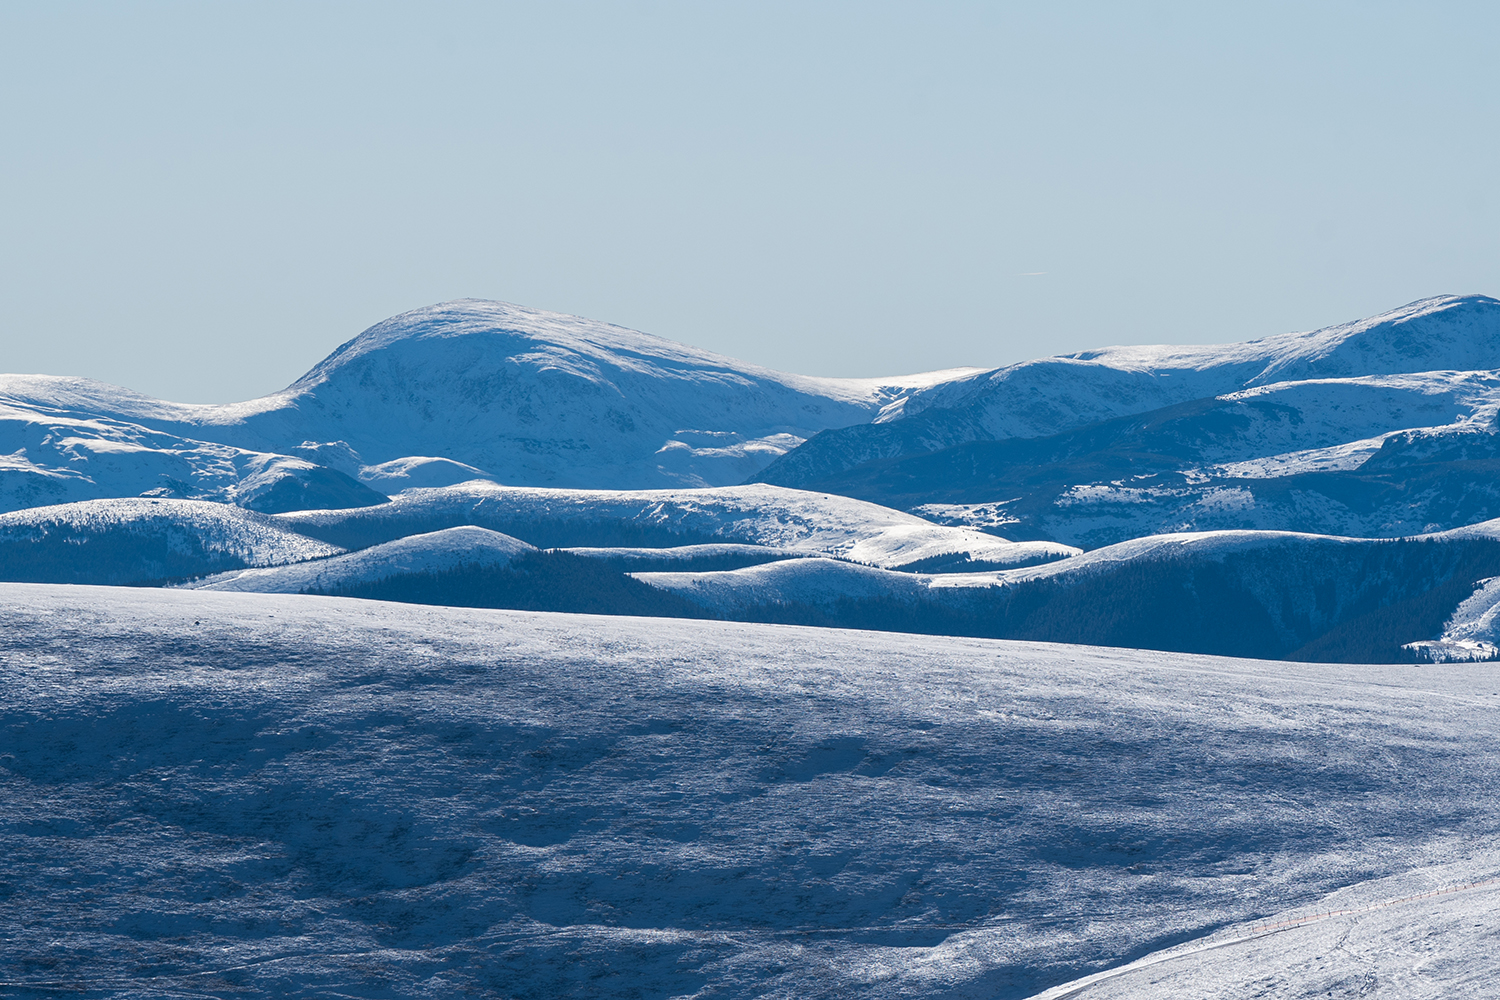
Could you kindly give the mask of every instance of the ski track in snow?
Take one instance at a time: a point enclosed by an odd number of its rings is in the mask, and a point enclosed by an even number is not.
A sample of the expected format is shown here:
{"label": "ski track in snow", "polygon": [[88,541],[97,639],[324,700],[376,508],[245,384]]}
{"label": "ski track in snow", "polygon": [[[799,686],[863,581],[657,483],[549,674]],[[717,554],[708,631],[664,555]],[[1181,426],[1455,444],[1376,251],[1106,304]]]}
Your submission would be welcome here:
{"label": "ski track in snow", "polygon": [[[1488,664],[1377,667],[1247,661],[1167,653],[739,624],[460,610],[299,596],[10,585],[0,587],[1,844],[7,855],[0,955],[5,995],[160,996],[515,996],[1026,997],[1176,947],[1199,947],[1258,926],[1495,876],[1500,686]],[[1500,965],[1490,932],[1500,893],[1477,889],[1440,904],[1392,906],[1300,925],[1264,939],[1151,966],[1177,984],[1151,993],[1134,972],[1109,980],[1126,996],[1300,996],[1343,983],[1374,997],[1484,996]],[[1307,976],[1334,930],[1353,923],[1342,947],[1362,956],[1358,981],[1326,962],[1322,979]]]}

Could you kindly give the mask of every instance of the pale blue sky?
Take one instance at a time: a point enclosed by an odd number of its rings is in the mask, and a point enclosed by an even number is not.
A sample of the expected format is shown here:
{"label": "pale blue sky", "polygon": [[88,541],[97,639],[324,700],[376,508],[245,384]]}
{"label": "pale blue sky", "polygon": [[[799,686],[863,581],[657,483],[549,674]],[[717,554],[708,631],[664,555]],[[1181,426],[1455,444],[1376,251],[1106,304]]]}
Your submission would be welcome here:
{"label": "pale blue sky", "polygon": [[967,364],[986,366],[1113,343],[1233,341],[1356,318],[1429,294],[1500,290],[1500,4],[852,4],[8,3],[0,6],[0,370],[89,375],[181,401],[227,401],[277,390],[365,326],[404,309],[460,296],[496,298],[608,320],[782,369],[828,375],[870,375]]}

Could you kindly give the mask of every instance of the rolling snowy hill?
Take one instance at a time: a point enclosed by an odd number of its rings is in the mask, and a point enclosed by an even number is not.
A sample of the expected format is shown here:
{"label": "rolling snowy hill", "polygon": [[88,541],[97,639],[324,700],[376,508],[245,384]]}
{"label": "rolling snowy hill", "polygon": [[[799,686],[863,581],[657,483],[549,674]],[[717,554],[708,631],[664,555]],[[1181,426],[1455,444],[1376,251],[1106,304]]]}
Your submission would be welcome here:
{"label": "rolling snowy hill", "polygon": [[1077,554],[1078,549],[1053,543],[1015,542],[973,529],[938,525],[920,517],[841,496],[816,494],[761,485],[697,490],[599,491],[521,488],[475,481],[446,488],[408,490],[377,508],[287,513],[278,518],[288,529],[348,548],[360,548],[413,534],[466,524],[489,528],[543,547],[675,547],[692,544],[738,543],[768,547],[793,553],[830,555],[892,569],[931,568],[937,566],[1013,566],[1044,562]]}
{"label": "rolling snowy hill", "polygon": [[1015,543],[971,529],[944,527],[858,501],[762,486],[690,491],[563,491],[474,484],[406,493],[379,507],[268,516],[207,502],[146,499],[89,502],[0,515],[0,572],[17,581],[180,585],[184,587],[278,593],[312,592],[444,605],[728,619],[1071,642],[1212,653],[1348,661],[1475,657],[1481,645],[1460,654],[1456,629],[1484,580],[1500,574],[1500,521],[1410,539],[1378,540],[1280,532],[1230,531],[1150,536],[1082,553],[1049,543]]}
{"label": "rolling snowy hill", "polygon": [[294,564],[229,571],[182,584],[189,589],[270,593],[327,592],[407,574],[444,572],[461,567],[497,567],[506,565],[519,553],[535,551],[534,547],[503,534],[476,527],[455,527],[431,533],[414,535],[357,551]]}
{"label": "rolling snowy hill", "polygon": [[1078,643],[1111,646],[1337,662],[1392,662],[1417,659],[1476,659],[1485,648],[1470,643],[1461,654],[1452,644],[1461,639],[1481,641],[1493,628],[1482,586],[1500,572],[1500,521],[1472,529],[1400,540],[1377,540],[1277,532],[1230,531],[1163,535],[1132,540],[1043,565],[986,572],[902,573],[829,560],[772,563],[728,571],[660,571],[635,573],[636,579],[685,598],[717,618]]}
{"label": "rolling snowy hill", "polygon": [[285,564],[339,554],[343,549],[296,533],[268,516],[229,505],[203,501],[136,499],[83,502],[0,514],[0,577],[8,581],[101,584],[136,584],[158,582],[248,567]]}
{"label": "rolling snowy hill", "polygon": [[1493,790],[1500,777],[1500,706],[1490,665],[1346,668],[1062,646],[729,624],[430,609],[327,598],[136,589],[0,585],[0,768],[4,990],[15,996],[314,996],[963,997],[1092,996],[1078,977],[1111,972],[1106,996],[1483,998],[1500,972],[1493,936],[1498,894],[1483,887],[1413,899],[1500,875]]}

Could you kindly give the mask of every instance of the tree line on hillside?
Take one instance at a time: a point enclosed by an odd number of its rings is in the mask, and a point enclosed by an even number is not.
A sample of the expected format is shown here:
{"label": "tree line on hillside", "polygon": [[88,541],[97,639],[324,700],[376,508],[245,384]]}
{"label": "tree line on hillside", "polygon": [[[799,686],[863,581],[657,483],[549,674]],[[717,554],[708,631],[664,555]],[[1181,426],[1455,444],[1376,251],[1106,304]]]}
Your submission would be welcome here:
{"label": "tree line on hillside", "polygon": [[63,525],[52,525],[34,532],[0,540],[0,580],[11,582],[104,585],[159,585],[247,567],[245,559],[228,552],[208,549],[193,531],[175,526],[141,528],[130,524],[80,532]]}

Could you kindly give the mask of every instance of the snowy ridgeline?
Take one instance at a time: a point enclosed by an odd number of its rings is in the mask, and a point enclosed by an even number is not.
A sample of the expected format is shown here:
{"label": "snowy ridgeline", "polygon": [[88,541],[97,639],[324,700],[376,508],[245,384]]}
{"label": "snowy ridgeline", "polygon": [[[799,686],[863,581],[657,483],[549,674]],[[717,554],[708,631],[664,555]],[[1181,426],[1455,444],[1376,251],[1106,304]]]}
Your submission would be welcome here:
{"label": "snowy ridgeline", "polygon": [[495,302],[464,300],[414,310],[382,322],[345,344],[288,389],[260,399],[228,405],[177,405],[83,378],[0,375],[0,510],[146,493],[229,502],[266,512],[365,505],[407,488],[443,486],[482,477],[519,485],[606,489],[737,484],[820,430],[869,421],[892,399],[976,368],[878,379],[829,379],[781,373],[606,323]]}
{"label": "snowy ridgeline", "polygon": [[1013,538],[1043,538],[1089,547],[1172,530],[1263,529],[1384,537],[1446,529],[1500,516],[1500,427],[1500,302],[1483,296],[1431,298],[1371,319],[1315,332],[1212,347],[1129,347],[1028,362],[923,389],[872,423],[826,432],[757,473],[757,481],[856,496],[904,509],[920,509],[955,523],[998,524]]}
{"label": "snowy ridgeline", "polygon": [[0,968],[13,995],[380,996],[1030,997],[1078,995],[1078,978],[1106,973],[1082,997],[1486,997],[1500,972],[1492,931],[1500,911],[1493,790],[1500,777],[1500,697],[1489,665],[1343,668],[1048,645],[700,622],[616,619],[411,607],[313,597],[4,585],[0,608],[6,891],[0,895]]}
{"label": "snowy ridgeline", "polygon": [[862,497],[893,506],[922,509],[954,523],[997,523],[1018,537],[1044,537],[1090,547],[1168,530],[1235,528],[1289,529],[1368,536],[1392,536],[1453,527],[1500,515],[1500,495],[1486,487],[1500,458],[1500,377],[1486,372],[1449,372],[1277,384],[1166,407],[1040,438],[976,439],[942,449],[914,446],[910,455],[881,453],[869,460],[799,475],[799,464],[811,468],[821,449],[858,455],[846,448],[858,434],[931,437],[921,423],[958,418],[941,411],[897,425],[856,428],[815,441],[759,475],[762,481]]}
{"label": "snowy ridgeline", "polygon": [[144,495],[211,500],[269,512],[371,506],[403,490],[486,479],[521,486],[631,490],[763,482],[864,498],[902,510],[940,510],[953,524],[1005,524],[1009,537],[1094,547],[1134,537],[1181,530],[1262,529],[1383,537],[1439,530],[1499,517],[1500,302],[1484,296],[1439,296],[1355,323],[1239,344],[1110,348],[987,370],[967,369],[879,379],[814,378],[773,371],[604,323],[494,302],[454,301],[394,316],[345,344],[286,390],[257,400],[221,406],[174,404],[80,378],[0,375],[0,512],[88,499]]}

